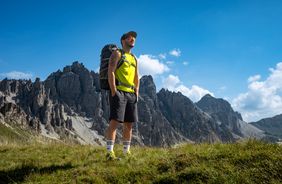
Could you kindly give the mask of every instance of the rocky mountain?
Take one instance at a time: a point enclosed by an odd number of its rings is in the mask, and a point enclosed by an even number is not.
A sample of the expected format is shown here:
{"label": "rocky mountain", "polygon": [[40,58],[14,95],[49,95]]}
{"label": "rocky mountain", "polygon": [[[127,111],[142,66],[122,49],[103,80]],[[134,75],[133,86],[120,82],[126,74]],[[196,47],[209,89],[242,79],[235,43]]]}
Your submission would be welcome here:
{"label": "rocky mountain", "polygon": [[138,103],[138,110],[139,122],[137,123],[141,138],[145,145],[171,145],[182,142],[187,141],[191,141],[176,130],[162,113],[159,106],[159,102],[158,97],[156,91],[156,87],[151,76],[143,76],[140,81],[140,92],[139,90],[140,95]]}
{"label": "rocky mountain", "polygon": [[252,122],[251,124],[256,127],[272,135],[281,139],[282,139],[282,114],[275,116],[271,118],[267,118],[260,120],[256,122]]}
{"label": "rocky mountain", "polygon": [[234,138],[247,138],[252,137],[257,138],[261,138],[265,137],[265,135],[263,131],[248,123],[243,121],[242,117],[240,113],[234,111],[231,106],[227,101],[223,99],[219,99],[215,98],[208,94],[201,98],[201,100],[196,103],[196,107],[197,106],[205,112],[210,115],[219,126],[224,129],[227,129],[232,132]]}
{"label": "rocky mountain", "polygon": [[[7,125],[10,124],[34,131],[36,133],[53,139],[62,140],[72,140],[84,144],[97,144],[101,145],[105,144],[104,134],[108,124],[109,111],[108,92],[100,89],[98,74],[85,68],[83,64],[75,61],[73,64],[51,74],[44,82],[37,78],[34,82],[27,80],[11,80],[5,79],[0,82],[0,122]],[[143,76],[140,80],[140,95],[138,103],[139,122],[135,124],[133,132],[133,141],[135,144],[152,146],[168,146],[183,142],[215,142],[220,141],[227,142],[231,142],[240,138],[249,137],[250,131],[257,137],[262,137],[261,133],[256,134],[259,130],[246,124],[239,113],[233,111],[229,103],[225,101],[208,96],[203,97],[199,102],[195,104],[188,98],[180,93],[171,92],[163,89],[157,93],[155,85],[151,76]],[[121,140],[121,131],[118,131],[118,137],[117,142]]]}
{"label": "rocky mountain", "polygon": [[[23,80],[9,80],[5,79],[0,82],[0,111],[2,122],[24,126],[25,128],[29,128],[47,137],[54,139],[72,139],[81,143],[100,144],[104,144],[103,136],[96,130],[92,129],[93,121],[90,117],[94,117],[94,114],[91,116],[86,116],[89,112],[89,108],[93,108],[92,113],[98,114],[95,118],[99,120],[99,110],[95,111],[99,97],[94,88],[93,83],[92,73],[85,69],[83,65],[75,61],[72,66],[68,66],[64,68],[64,71],[58,71],[52,74],[43,82],[37,78],[34,82]],[[94,100],[89,100],[89,103],[86,103],[89,92],[92,96],[88,99],[94,98]],[[99,124],[103,127],[103,122]],[[91,83],[87,83],[89,79]],[[67,89],[69,93],[66,92]]]}
{"label": "rocky mountain", "polygon": [[159,100],[159,105],[161,110],[164,115],[175,129],[186,137],[197,142],[215,142],[219,141],[230,142],[235,140],[232,135],[232,132],[226,129],[221,128],[210,116],[205,113],[195,106],[191,100],[179,92],[177,93],[162,89],[157,95]]}

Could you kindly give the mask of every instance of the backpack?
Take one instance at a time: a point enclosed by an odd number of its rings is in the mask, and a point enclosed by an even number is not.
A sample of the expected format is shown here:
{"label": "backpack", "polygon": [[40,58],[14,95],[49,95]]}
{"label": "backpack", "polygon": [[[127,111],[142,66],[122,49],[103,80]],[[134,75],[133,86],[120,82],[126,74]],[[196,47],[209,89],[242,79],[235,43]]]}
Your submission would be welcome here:
{"label": "backpack", "polygon": [[[100,88],[106,90],[110,90],[110,87],[108,81],[108,69],[110,57],[113,51],[120,50],[117,45],[113,44],[108,44],[104,46],[101,52],[100,59],[100,69],[99,74],[100,84]],[[119,65],[118,63],[118,65],[117,68]]]}

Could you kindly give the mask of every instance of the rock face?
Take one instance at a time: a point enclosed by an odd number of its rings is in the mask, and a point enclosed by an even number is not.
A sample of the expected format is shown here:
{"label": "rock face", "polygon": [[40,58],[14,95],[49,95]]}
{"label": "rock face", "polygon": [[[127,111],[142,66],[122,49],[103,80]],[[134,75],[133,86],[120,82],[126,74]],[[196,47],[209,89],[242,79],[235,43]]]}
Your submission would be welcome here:
{"label": "rock face", "polygon": [[[97,144],[102,144],[103,142],[102,137],[93,131],[92,137],[85,141],[81,132],[73,128],[76,118],[70,118],[73,117],[79,117],[79,114],[72,110],[70,105],[69,107],[63,99],[59,97],[50,95],[50,90],[58,91],[55,85],[51,89],[47,87],[37,78],[34,82],[23,80],[9,80],[5,79],[0,82],[0,112],[2,121],[11,124],[22,125],[20,127],[32,129],[36,133],[52,138],[59,139],[57,138],[74,140],[75,142]],[[83,128],[87,129],[91,130],[85,125]],[[64,88],[60,86],[59,89]],[[80,139],[76,140],[78,136]]]}
{"label": "rock face", "polygon": [[138,128],[141,138],[144,142],[145,145],[159,145],[163,146],[172,145],[181,142],[186,141],[190,141],[179,132],[176,131],[171,124],[162,113],[158,101],[158,97],[156,93],[156,89],[155,85],[151,76],[144,76],[140,81],[140,97],[138,103],[138,113],[139,117]]}
{"label": "rock face", "polygon": [[238,139],[239,138],[246,138],[250,137],[257,138],[261,138],[265,136],[263,131],[262,131],[248,123],[244,122],[240,113],[234,111],[231,106],[226,100],[220,99],[215,98],[208,94],[207,94],[198,102],[196,104],[198,107],[211,116],[218,125],[223,129],[228,130],[232,133],[234,138]]}
{"label": "rock face", "polygon": [[[73,64],[53,73],[44,81],[37,79],[33,82],[29,80],[9,80],[5,79],[0,82],[0,122],[12,123],[22,127],[30,129],[39,134],[56,139],[69,139],[86,144],[105,144],[104,134],[108,125],[109,109],[108,92],[99,88],[99,75],[96,73],[87,69],[80,62],[74,62]],[[168,146],[183,142],[216,142],[218,141],[229,142],[235,141],[239,137],[244,137],[245,133],[242,130],[245,125],[240,114],[233,111],[229,103],[225,101],[216,99],[210,96],[206,96],[196,104],[180,93],[171,92],[163,89],[157,93],[155,85],[151,76],[143,76],[140,81],[140,92],[138,104],[139,122],[134,124],[133,137],[133,143],[141,145],[156,146]],[[118,137],[117,141],[121,141],[121,131],[118,131]]]}
{"label": "rock face", "polygon": [[193,103],[190,99],[186,97],[179,92],[178,93],[172,92],[163,89],[158,93],[159,105],[164,115],[175,129],[183,135],[188,138],[196,142],[215,142],[220,141],[229,142],[234,140],[232,135],[230,131],[222,129],[213,119],[198,108]]}
{"label": "rock face", "polygon": [[[29,128],[30,126],[34,131],[39,131],[39,119],[37,118],[33,118],[31,108],[26,109],[29,110],[26,112],[19,104],[16,104],[16,101],[21,101],[19,100],[21,99],[17,98],[16,94],[22,94],[18,96],[22,96],[26,88],[24,87],[28,87],[27,88],[32,84],[31,81],[24,81],[10,80],[4,79],[0,84],[0,120],[2,119],[3,122],[8,122],[11,124],[13,124],[25,129]],[[34,104],[32,104],[34,109],[38,107]],[[24,100],[23,102],[20,103],[24,103]]]}
{"label": "rock face", "polygon": [[271,118],[267,118],[260,120],[256,122],[252,122],[251,124],[260,129],[274,136],[280,138],[278,139],[282,139],[282,114],[275,116]]}
{"label": "rock face", "polygon": [[47,91],[50,91],[50,98],[57,101],[64,103],[70,107],[77,112],[90,117],[94,117],[94,113],[93,109],[100,108],[102,104],[100,100],[101,96],[98,80],[98,74],[88,71],[81,63],[75,62],[70,66],[66,66],[61,72],[60,70],[52,74],[44,81],[44,85]]}
{"label": "rock face", "polygon": [[239,126],[239,121],[242,120],[241,114],[237,113],[239,112],[234,112],[230,104],[226,101],[222,99],[217,99],[208,94],[207,94],[198,102],[196,104],[197,106],[210,115],[215,119],[218,124],[226,127],[233,132],[239,135],[241,135],[240,129]]}

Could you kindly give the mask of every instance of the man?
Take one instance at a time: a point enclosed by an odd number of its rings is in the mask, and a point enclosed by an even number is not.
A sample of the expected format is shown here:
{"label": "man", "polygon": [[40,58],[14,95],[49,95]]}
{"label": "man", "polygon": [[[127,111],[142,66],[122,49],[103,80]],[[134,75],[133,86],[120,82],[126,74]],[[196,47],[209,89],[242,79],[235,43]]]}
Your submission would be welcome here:
{"label": "man", "polygon": [[[121,40],[122,50],[117,50],[113,52],[111,56],[109,61],[108,74],[108,80],[110,88],[110,93],[109,97],[110,105],[110,121],[109,126],[107,130],[107,154],[106,156],[107,160],[112,160],[117,159],[113,150],[116,134],[116,130],[120,122],[123,124],[123,145],[124,147],[123,152],[125,156],[131,155],[130,150],[130,146],[132,134],[132,124],[138,121],[137,109],[137,105],[139,85],[139,79],[138,74],[137,61],[135,57],[131,52],[131,50],[134,46],[137,33],[133,31],[131,31],[122,35]],[[118,66],[120,60],[123,60],[122,64]]]}

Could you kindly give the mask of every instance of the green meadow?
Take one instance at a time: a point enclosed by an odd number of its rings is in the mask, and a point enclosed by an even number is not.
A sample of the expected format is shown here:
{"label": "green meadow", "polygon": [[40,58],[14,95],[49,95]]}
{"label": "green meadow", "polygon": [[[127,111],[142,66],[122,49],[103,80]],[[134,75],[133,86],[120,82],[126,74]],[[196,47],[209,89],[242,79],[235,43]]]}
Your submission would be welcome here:
{"label": "green meadow", "polygon": [[[98,183],[189,183],[282,183],[282,147],[276,144],[272,144],[251,140],[229,144],[184,144],[169,148],[157,148],[133,146],[132,148],[133,158],[122,158],[122,145],[115,145],[116,154],[122,159],[114,161],[106,161],[105,156],[105,148],[100,146],[83,145],[60,143],[45,143],[35,142],[2,144],[0,147],[0,183]],[[9,137],[18,138],[15,135]]]}

